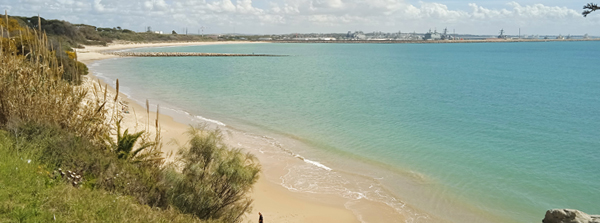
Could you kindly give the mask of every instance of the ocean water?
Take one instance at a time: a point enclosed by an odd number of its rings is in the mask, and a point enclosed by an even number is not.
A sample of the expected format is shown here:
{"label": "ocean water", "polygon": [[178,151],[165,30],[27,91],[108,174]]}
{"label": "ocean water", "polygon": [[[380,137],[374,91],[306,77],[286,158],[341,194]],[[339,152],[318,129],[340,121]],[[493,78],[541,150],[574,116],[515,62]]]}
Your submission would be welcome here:
{"label": "ocean water", "polygon": [[165,107],[184,111],[198,118],[279,142],[279,148],[303,159],[308,166],[287,167],[287,173],[279,178],[281,184],[295,191],[315,193],[336,193],[354,200],[368,200],[385,203],[399,212],[413,216],[407,221],[422,222],[443,219],[452,222],[540,222],[548,208],[572,208],[600,215],[600,73],[595,65],[600,57],[600,42],[589,42],[486,43],[460,44],[242,44],[138,49],[134,51],[152,51],[285,54],[289,57],[230,57],[125,58],[100,61],[91,66],[92,71],[105,80],[119,79],[122,91],[141,102],[146,98]]}

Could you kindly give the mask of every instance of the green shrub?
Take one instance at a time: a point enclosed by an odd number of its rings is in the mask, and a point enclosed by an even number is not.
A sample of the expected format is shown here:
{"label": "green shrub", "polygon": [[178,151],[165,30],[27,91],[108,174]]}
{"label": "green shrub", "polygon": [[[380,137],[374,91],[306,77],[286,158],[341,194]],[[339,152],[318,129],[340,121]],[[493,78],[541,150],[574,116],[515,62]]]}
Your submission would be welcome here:
{"label": "green shrub", "polygon": [[[152,156],[152,158],[159,158],[160,154],[156,153],[152,153],[152,151],[156,151],[158,148],[156,147],[159,142],[153,142],[146,139],[143,134],[146,132],[142,131],[130,134],[128,129],[121,133],[121,120],[116,121],[116,141],[111,136],[106,137],[109,144],[110,150],[116,154],[119,159],[130,160],[134,162],[143,162],[149,156],[143,156],[146,155]],[[136,144],[139,146],[134,150]],[[151,153],[142,153],[148,151]],[[138,143],[138,139],[142,140]],[[141,152],[142,155],[138,156]],[[157,131],[161,131],[158,128]]]}
{"label": "green shrub", "polygon": [[85,138],[79,137],[65,130],[55,126],[28,123],[19,125],[10,129],[11,135],[16,136],[16,142],[23,142],[15,150],[20,152],[37,154],[37,157],[32,157],[54,170],[62,169],[76,172],[84,178],[82,186],[86,188],[97,189],[102,189],[113,193],[132,196],[141,204],[145,204],[154,207],[167,208],[166,189],[162,183],[161,167],[153,163],[132,163],[127,160],[118,159],[117,155],[98,145],[93,144]]}
{"label": "green shrub", "polygon": [[165,170],[166,180],[169,189],[168,194],[170,203],[183,212],[193,214],[202,219],[219,219],[228,222],[239,222],[243,214],[251,211],[252,200],[247,196],[253,185],[257,180],[260,168],[256,158],[250,154],[244,154],[238,149],[229,149],[222,141],[221,133],[217,131],[201,131],[193,128],[190,132],[191,138],[189,142],[189,148],[182,148],[178,153],[178,158],[176,162]]}
{"label": "green shrub", "polygon": [[48,222],[52,221],[65,222],[200,222],[194,215],[184,214],[173,208],[167,208],[162,210],[139,204],[134,198],[104,191],[87,188],[76,188],[62,181],[52,173],[53,168],[49,167],[35,158],[38,154],[32,149],[46,147],[40,136],[36,136],[36,141],[26,141],[24,137],[19,139],[9,135],[8,132],[0,130],[0,222]]}
{"label": "green shrub", "polygon": [[89,72],[88,68],[84,63],[77,61],[77,70],[78,70],[80,75],[85,75],[89,74]]}

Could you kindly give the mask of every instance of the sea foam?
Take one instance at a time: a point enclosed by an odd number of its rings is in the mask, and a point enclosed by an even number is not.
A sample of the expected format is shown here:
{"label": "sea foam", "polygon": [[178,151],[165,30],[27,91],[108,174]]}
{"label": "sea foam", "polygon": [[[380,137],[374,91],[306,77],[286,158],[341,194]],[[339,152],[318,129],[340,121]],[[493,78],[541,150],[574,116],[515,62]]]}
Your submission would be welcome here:
{"label": "sea foam", "polygon": [[294,156],[304,161],[305,162],[313,165],[326,170],[329,171],[333,170],[329,167],[316,161],[313,161],[305,158],[299,155],[296,155]]}
{"label": "sea foam", "polygon": [[213,123],[223,127],[227,125],[221,122],[216,120],[210,119],[197,115],[198,116],[194,116],[197,118],[204,121]]}

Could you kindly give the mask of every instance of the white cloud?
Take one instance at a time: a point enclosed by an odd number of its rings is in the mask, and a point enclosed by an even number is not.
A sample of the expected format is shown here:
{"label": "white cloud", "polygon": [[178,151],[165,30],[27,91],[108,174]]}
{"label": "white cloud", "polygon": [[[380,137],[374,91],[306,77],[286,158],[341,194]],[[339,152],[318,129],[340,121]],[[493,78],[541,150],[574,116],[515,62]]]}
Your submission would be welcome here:
{"label": "white cloud", "polygon": [[237,3],[236,8],[238,13],[243,14],[249,14],[258,15],[264,12],[262,11],[264,10],[256,8],[252,6],[252,0],[238,0]]}
{"label": "white cloud", "polygon": [[104,5],[101,4],[101,1],[103,0],[94,0],[93,7],[97,12],[103,12],[105,10]]}
{"label": "white cloud", "polygon": [[313,6],[319,8],[342,8],[344,5],[342,1],[340,0],[315,0],[311,2],[313,2]]}
{"label": "white cloud", "polygon": [[220,0],[207,5],[209,9],[214,11],[217,12],[228,12],[232,13],[236,11],[236,7],[235,6],[231,1],[232,0]]}
{"label": "white cloud", "polygon": [[525,18],[558,19],[574,18],[581,17],[580,13],[572,9],[569,9],[565,7],[561,7],[553,6],[555,7],[547,6],[541,4],[537,4],[525,6],[522,6],[518,3],[513,1],[507,4],[513,7],[514,16]]}
{"label": "white cloud", "polygon": [[465,4],[463,9],[454,9],[438,2],[419,2],[413,5],[403,0],[272,0],[262,7],[257,7],[252,0],[106,0],[91,0],[87,1],[65,0],[3,0],[2,9],[10,9],[9,14],[31,16],[39,13],[46,18],[68,19],[75,23],[85,22],[93,25],[110,27],[119,26],[139,30],[146,26],[151,26],[156,30],[180,30],[184,27],[211,27],[210,32],[231,32],[235,25],[237,32],[260,32],[277,33],[306,32],[343,32],[349,30],[380,31],[414,30],[420,33],[435,27],[446,27],[453,28],[462,33],[480,34],[484,33],[495,34],[500,28],[511,29],[522,28],[529,31],[542,34],[565,33],[581,34],[589,32],[593,35],[592,28],[600,26],[600,16],[593,14],[584,19],[577,10],[561,6],[552,6],[541,4],[524,4],[514,1],[507,1],[504,6],[494,8],[486,7],[473,3]]}
{"label": "white cloud", "polygon": [[421,18],[427,18],[438,19],[444,21],[450,22],[454,22],[460,19],[468,18],[468,13],[461,11],[449,10],[447,6],[442,4],[436,3],[422,3],[419,9],[419,14]]}

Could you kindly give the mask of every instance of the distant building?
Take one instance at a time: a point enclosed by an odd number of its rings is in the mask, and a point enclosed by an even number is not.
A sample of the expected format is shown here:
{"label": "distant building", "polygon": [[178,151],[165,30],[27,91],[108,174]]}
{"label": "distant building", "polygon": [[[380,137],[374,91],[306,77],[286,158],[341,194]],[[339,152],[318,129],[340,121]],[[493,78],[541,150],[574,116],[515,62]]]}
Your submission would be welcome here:
{"label": "distant building", "polygon": [[335,41],[338,39],[331,37],[297,37],[295,38],[291,38],[291,40],[298,41]]}
{"label": "distant building", "polygon": [[455,37],[450,35],[449,33],[448,35],[448,31],[446,27],[441,35],[441,39],[444,40],[454,40],[455,38]]}
{"label": "distant building", "polygon": [[507,39],[508,37],[508,36],[504,34],[504,30],[502,28],[500,31],[500,35],[497,37],[500,39]]}
{"label": "distant building", "polygon": [[260,41],[270,41],[273,39],[269,37],[262,37],[257,39]]}
{"label": "distant building", "polygon": [[438,40],[442,39],[442,37],[440,33],[437,33],[437,31],[431,32],[431,30],[429,30],[429,32],[425,34],[424,38],[422,39],[427,40]]}
{"label": "distant building", "polygon": [[357,34],[355,35],[355,39],[360,40],[364,40],[366,39],[366,35],[362,33]]}
{"label": "distant building", "polygon": [[346,38],[352,40],[366,40],[367,38],[365,34],[361,31],[357,31],[353,33],[350,32],[352,31],[349,31]]}
{"label": "distant building", "polygon": [[163,31],[154,31],[155,34],[163,34]]}

